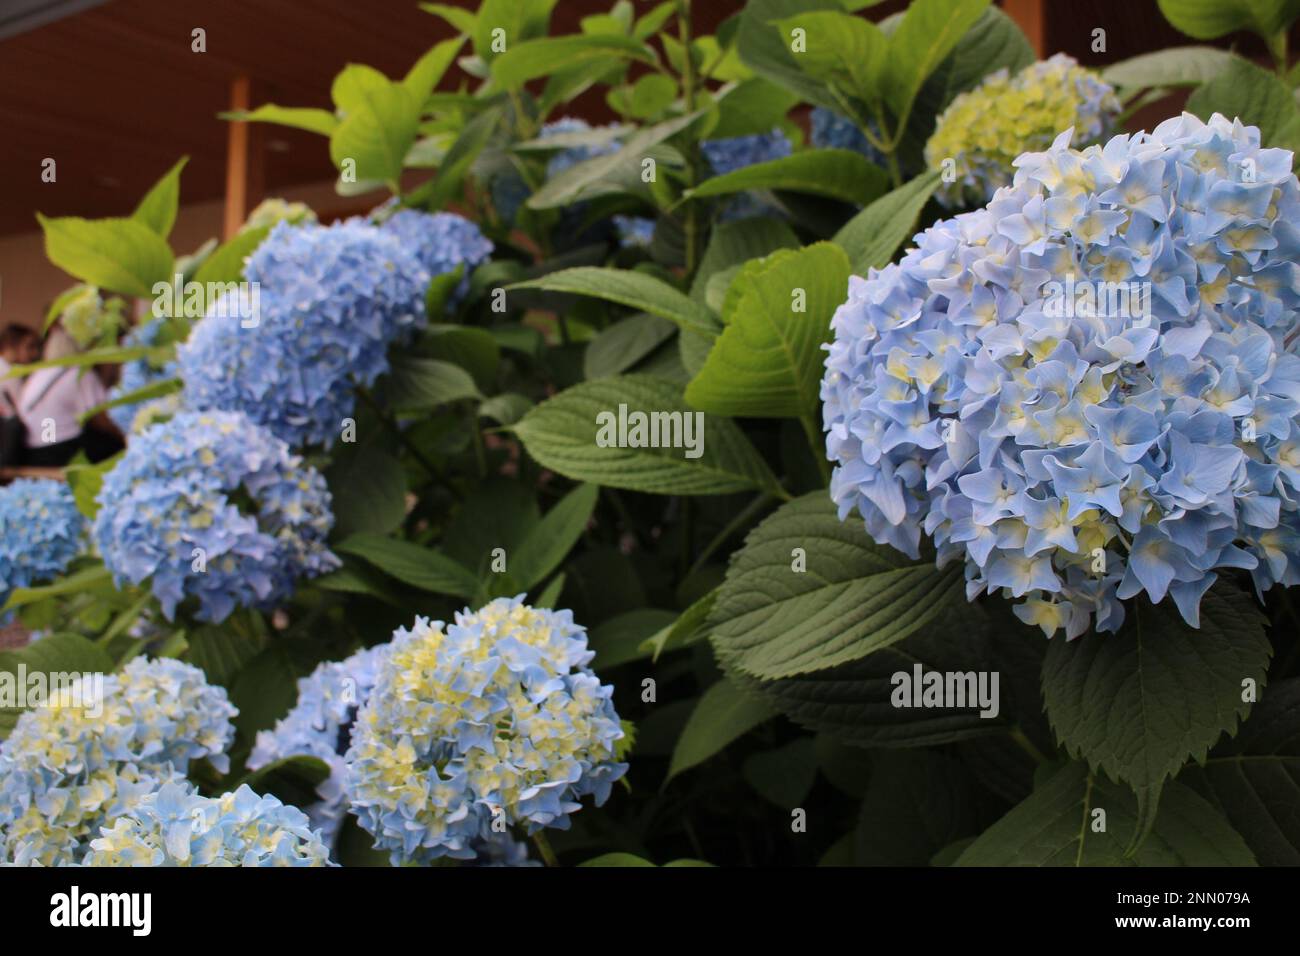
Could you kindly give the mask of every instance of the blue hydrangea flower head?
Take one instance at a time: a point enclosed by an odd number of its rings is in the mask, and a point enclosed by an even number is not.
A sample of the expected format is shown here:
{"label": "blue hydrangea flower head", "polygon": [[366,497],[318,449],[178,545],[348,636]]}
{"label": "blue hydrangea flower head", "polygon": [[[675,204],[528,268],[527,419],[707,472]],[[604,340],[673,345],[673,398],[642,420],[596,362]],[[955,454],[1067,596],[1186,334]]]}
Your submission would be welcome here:
{"label": "blue hydrangea flower head", "polygon": [[701,148],[713,174],[722,175],[759,163],[787,157],[792,154],[792,145],[783,131],[776,127],[770,132],[718,139],[701,143]]}
{"label": "blue hydrangea flower head", "polygon": [[7,600],[12,590],[48,581],[62,575],[69,565],[83,551],[85,523],[68,486],[60,481],[40,479],[17,479],[0,489],[0,604]]}
{"label": "blue hydrangea flower head", "polygon": [[424,297],[431,275],[394,235],[358,220],[328,226],[278,224],[248,260],[244,273],[258,294],[235,289],[212,304],[178,352],[185,406],[197,410],[240,411],[293,446],[332,445],[355,407],[355,387],[370,385],[388,369],[388,349],[425,323]]}
{"label": "blue hydrangea flower head", "polygon": [[[560,150],[550,157],[547,166],[547,178],[553,178],[562,172],[584,161],[616,152],[621,148],[621,144],[614,138],[602,142],[576,145]],[[543,125],[538,138],[544,139],[609,130],[611,126],[593,127],[581,118],[566,117]]]}
{"label": "blue hydrangea flower head", "polygon": [[656,223],[652,218],[616,215],[611,218],[619,236],[620,245],[625,248],[638,248],[649,247],[653,239]]}
{"label": "blue hydrangea flower head", "polygon": [[190,596],[197,600],[196,618],[220,623],[237,607],[269,608],[291,596],[299,577],[313,577],[336,568],[339,563],[325,543],[333,521],[330,495],[323,477],[272,434],[236,412],[184,412],[135,436],[119,464],[106,477],[98,497],[100,507],[93,530],[97,545],[116,582],[137,585],[147,580],[170,620],[179,602]]}
{"label": "blue hydrangea flower head", "polygon": [[937,119],[935,130],[925,148],[925,160],[930,169],[942,170],[945,160],[951,160],[954,179],[942,183],[935,197],[948,207],[981,205],[991,199],[996,189],[1011,182],[1015,156],[1048,148],[1063,130],[1072,129],[1072,144],[1079,147],[1096,141],[1108,133],[1122,106],[1112,87],[1066,54],[1058,54],[1045,61],[1035,62],[1012,77],[1005,68],[989,75],[976,89],[959,94]]}
{"label": "blue hydrangea flower head", "polygon": [[427,862],[442,857],[473,859],[484,842],[501,837],[501,826],[532,832],[544,827],[566,828],[583,795],[592,795],[599,806],[628,766],[615,760],[615,743],[624,735],[612,703],[612,687],[602,684],[587,666],[592,657],[583,629],[574,623],[571,612],[534,609],[518,598],[495,600],[478,611],[459,613],[450,627],[418,617],[412,630],[399,629],[369,700],[360,709],[347,758],[346,789],[352,812],[396,862]]}
{"label": "blue hydrangea flower head", "polygon": [[[782,130],[775,128],[771,132],[719,139],[700,143],[701,149],[713,175],[723,175],[755,164],[787,157],[792,154],[792,144]],[[772,207],[757,197],[747,194],[741,194],[727,201],[718,216],[723,221],[732,221],[772,213]]]}
{"label": "blue hydrangea flower head", "polygon": [[307,677],[299,679],[297,704],[270,730],[259,731],[248,764],[249,769],[255,770],[281,759],[299,755],[317,757],[327,764],[331,773],[317,788],[319,802],[305,808],[313,827],[320,829],[326,845],[332,845],[347,808],[343,792],[344,756],[351,742],[353,726],[359,707],[368,699],[377,679],[380,664],[388,653],[390,645],[385,644],[357,652],[341,662],[328,662],[320,665]]}
{"label": "blue hydrangea flower head", "polygon": [[411,253],[431,276],[442,275],[463,266],[463,273],[449,304],[449,309],[461,300],[469,289],[471,271],[490,256],[494,247],[473,222],[461,216],[447,212],[431,214],[412,209],[399,209],[381,223],[381,230],[395,237],[404,249]]}
{"label": "blue hydrangea flower head", "polygon": [[[491,179],[490,190],[494,207],[501,220],[506,223],[514,223],[520,210],[531,194],[528,184],[515,168],[511,167]],[[547,160],[546,178],[551,178],[580,162],[617,151],[621,145],[612,138],[607,142],[577,145],[557,151]],[[581,118],[565,117],[544,125],[538,133],[539,140],[590,132],[593,128]],[[603,130],[611,127],[597,127]]]}
{"label": "blue hydrangea flower head", "polygon": [[987,590],[1019,600],[1017,615],[1051,632],[1115,631],[1124,620],[1124,600],[1144,592],[1154,603],[1170,598],[1190,625],[1197,626],[1200,599],[1222,569],[1249,569],[1259,590],[1300,582],[1300,367],[1294,328],[1300,303],[1300,192],[1289,151],[1261,148],[1259,130],[1214,115],[1208,124],[1187,113],[1153,130],[1077,150],[1067,128],[1047,150],[1017,157],[1015,180],[982,209],[944,220],[922,233],[900,262],[850,280],[848,299],[836,313],[822,387],[828,456],[835,466],[830,490],[843,518],[856,509],[874,539],[918,557],[921,534],[932,536],[940,562],[963,560],[971,599]]}
{"label": "blue hydrangea flower head", "polygon": [[92,840],[85,866],[219,867],[329,867],[328,851],[319,834],[311,830],[307,816],[295,807],[283,805],[274,795],[260,796],[246,785],[214,799],[202,796],[188,786],[170,782],[141,799]]}
{"label": "blue hydrangea flower head", "polygon": [[235,736],[231,719],[236,713],[223,688],[208,685],[201,670],[177,660],[135,658],[119,674],[74,676],[50,689],[49,700],[21,714],[11,735],[0,746],[0,860],[21,865],[79,863],[99,829],[165,783],[182,781],[192,761],[206,759],[221,773],[229,769],[224,752]]}
{"label": "blue hydrangea flower head", "polygon": [[[109,399],[117,399],[153,384],[175,378],[178,374],[178,364],[174,359],[157,368],[143,357],[122,363],[119,382],[108,393]],[[165,320],[155,318],[136,326],[122,339],[123,347],[152,346],[157,344],[166,325]],[[133,430],[137,415],[144,407],[167,401],[165,397],[140,403],[133,403],[114,407],[108,410],[109,417],[126,434]]]}
{"label": "blue hydrangea flower head", "polygon": [[810,116],[810,141],[815,148],[838,148],[857,152],[883,168],[886,161],[884,155],[873,146],[856,123],[825,107],[813,107]]}

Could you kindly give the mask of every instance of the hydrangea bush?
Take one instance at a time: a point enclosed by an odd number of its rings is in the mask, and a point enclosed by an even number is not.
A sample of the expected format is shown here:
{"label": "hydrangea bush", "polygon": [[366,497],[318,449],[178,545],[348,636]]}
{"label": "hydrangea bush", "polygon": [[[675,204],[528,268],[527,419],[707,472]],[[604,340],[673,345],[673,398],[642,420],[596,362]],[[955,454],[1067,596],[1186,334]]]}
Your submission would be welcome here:
{"label": "hydrangea bush", "polygon": [[[49,259],[105,301],[138,301],[121,397],[178,377],[179,391],[113,411],[130,435],[123,455],[0,492],[0,579],[11,618],[0,673],[0,864],[508,866],[545,864],[1300,865],[1294,785],[1285,775],[1300,689],[1300,643],[1290,594],[1300,579],[1300,236],[1294,156],[1300,141],[1289,5],[1252,4],[1248,16],[1206,18],[1175,2],[1159,7],[1198,43],[1120,61],[1101,40],[1044,59],[1006,11],[985,0],[914,0],[886,18],[876,5],[745,2],[713,36],[698,36],[700,4],[614,4],[558,37],[550,2],[427,5],[433,48],[405,71],[353,63],[306,109],[268,103],[228,118],[309,128],[337,169],[339,197],[322,209],[269,200],[227,242],[170,250],[184,159],[112,221],[42,217]],[[106,717],[9,698],[23,671],[106,674]],[[202,301],[183,316],[143,315],[145,291],[178,276]],[[1215,47],[1220,26],[1260,34],[1270,65]],[[127,358],[110,329],[70,362],[102,366]],[[1106,826],[1080,827],[1079,806],[1107,810]],[[1096,11],[1103,35],[1132,28]]]}

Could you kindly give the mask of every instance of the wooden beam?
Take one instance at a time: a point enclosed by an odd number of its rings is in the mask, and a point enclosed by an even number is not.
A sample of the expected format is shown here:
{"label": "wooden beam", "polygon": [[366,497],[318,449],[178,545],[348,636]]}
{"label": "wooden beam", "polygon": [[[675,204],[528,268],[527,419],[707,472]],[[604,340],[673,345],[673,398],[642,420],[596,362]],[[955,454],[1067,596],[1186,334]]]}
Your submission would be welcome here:
{"label": "wooden beam", "polygon": [[[263,187],[263,161],[260,131],[254,128],[257,124],[242,122],[229,122],[225,198],[223,222],[223,236],[228,240],[236,234],[254,205],[261,200]],[[231,111],[252,109],[252,81],[247,75],[239,75],[231,82]]]}
{"label": "wooden beam", "polygon": [[1045,0],[1003,0],[1002,9],[1022,30],[1029,40],[1039,60],[1045,58],[1046,40],[1046,8]]}

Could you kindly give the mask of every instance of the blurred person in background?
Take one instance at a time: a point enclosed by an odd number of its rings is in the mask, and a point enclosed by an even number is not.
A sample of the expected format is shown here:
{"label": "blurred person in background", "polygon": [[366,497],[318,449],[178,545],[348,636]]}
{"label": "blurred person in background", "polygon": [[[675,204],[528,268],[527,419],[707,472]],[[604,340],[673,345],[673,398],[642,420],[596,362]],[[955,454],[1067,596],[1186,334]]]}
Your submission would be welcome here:
{"label": "blurred person in background", "polygon": [[[91,462],[98,462],[113,455],[124,447],[123,435],[105,412],[99,412],[82,424],[79,417],[107,400],[107,390],[96,369],[73,366],[58,366],[38,369],[25,379],[19,399],[18,415],[26,429],[26,451],[25,464],[35,466],[61,466],[67,464],[79,450],[84,452]],[[57,323],[47,335],[42,358],[47,361],[72,356],[80,351],[76,341]]]}
{"label": "blurred person in background", "polygon": [[0,333],[0,414],[7,418],[16,415],[18,396],[24,379],[7,377],[12,366],[29,364],[38,360],[40,353],[40,338],[34,330],[16,323],[10,323]]}

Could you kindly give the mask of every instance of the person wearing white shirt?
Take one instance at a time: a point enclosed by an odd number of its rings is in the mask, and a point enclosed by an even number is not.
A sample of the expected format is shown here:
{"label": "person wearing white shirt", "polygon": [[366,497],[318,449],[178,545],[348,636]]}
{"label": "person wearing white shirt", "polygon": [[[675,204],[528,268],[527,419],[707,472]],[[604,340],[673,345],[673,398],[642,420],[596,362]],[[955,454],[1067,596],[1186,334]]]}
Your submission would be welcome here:
{"label": "person wearing white shirt", "polygon": [[[58,366],[38,369],[25,379],[19,399],[18,414],[26,429],[26,464],[41,466],[58,466],[66,464],[80,450],[93,462],[109,457],[122,447],[122,434],[103,411],[81,424],[81,415],[107,400],[107,391],[93,367]],[[74,354],[79,350],[74,340],[57,324],[47,337],[43,358],[49,360]]]}

